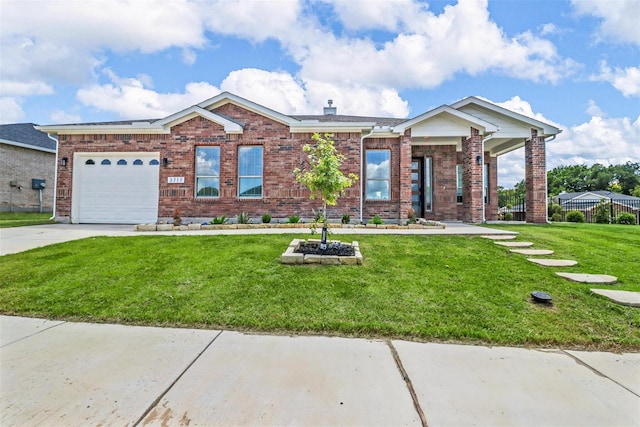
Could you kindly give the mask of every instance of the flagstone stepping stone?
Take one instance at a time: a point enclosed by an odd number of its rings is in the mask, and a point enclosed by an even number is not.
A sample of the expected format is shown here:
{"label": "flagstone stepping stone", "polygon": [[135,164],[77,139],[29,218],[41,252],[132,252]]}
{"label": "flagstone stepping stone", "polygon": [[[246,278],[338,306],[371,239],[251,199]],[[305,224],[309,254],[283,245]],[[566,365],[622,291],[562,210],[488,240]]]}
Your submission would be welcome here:
{"label": "flagstone stepping stone", "polygon": [[619,290],[594,289],[590,289],[592,292],[605,297],[619,304],[624,305],[640,308],[640,292],[625,291]]}
{"label": "flagstone stepping stone", "polygon": [[568,266],[573,266],[577,264],[577,261],[571,260],[552,259],[536,258],[526,258],[530,261],[543,266],[553,267]]}
{"label": "flagstone stepping stone", "polygon": [[511,249],[510,252],[517,253],[525,255],[551,255],[555,252],[553,250],[543,249]]}
{"label": "flagstone stepping stone", "polygon": [[509,240],[514,239],[518,236],[516,235],[484,235],[480,237],[493,240]]}
{"label": "flagstone stepping stone", "polygon": [[494,243],[498,245],[509,247],[529,247],[533,245],[533,243],[531,242],[501,242],[495,241]]}
{"label": "flagstone stepping stone", "polygon": [[615,284],[617,281],[617,277],[608,275],[596,274],[582,274],[576,273],[556,272],[556,274],[567,279],[575,282],[586,283],[612,284]]}

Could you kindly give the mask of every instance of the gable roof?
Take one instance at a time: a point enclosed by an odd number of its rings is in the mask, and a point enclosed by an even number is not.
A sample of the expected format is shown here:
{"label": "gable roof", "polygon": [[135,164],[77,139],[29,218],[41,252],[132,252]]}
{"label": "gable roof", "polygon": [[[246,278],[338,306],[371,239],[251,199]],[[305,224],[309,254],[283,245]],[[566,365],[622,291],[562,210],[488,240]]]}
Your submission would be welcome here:
{"label": "gable roof", "polygon": [[640,198],[633,196],[617,193],[605,190],[598,190],[594,191],[586,191],[582,192],[562,193],[557,196],[560,201],[564,202],[577,199],[582,200],[607,199],[624,200],[632,201],[636,201],[640,202]]}
{"label": "gable roof", "polygon": [[474,116],[461,111],[459,111],[446,105],[443,105],[439,107],[422,114],[414,118],[404,122],[394,127],[394,131],[402,133],[407,129],[413,126],[438,116],[448,116],[457,121],[465,122],[472,125],[480,130],[483,134],[496,132],[499,128],[493,124]]}
{"label": "gable roof", "polygon": [[490,113],[499,114],[541,130],[542,134],[541,136],[548,136],[555,135],[561,132],[560,129],[552,125],[529,117],[497,105],[474,96],[469,96],[449,106],[458,110],[469,105],[475,105],[490,111]]}
{"label": "gable roof", "polygon": [[55,141],[49,138],[46,133],[40,131],[35,128],[36,124],[32,123],[19,123],[15,124],[8,124],[0,125],[0,142],[11,145],[42,151],[54,153],[56,152],[56,145]]}

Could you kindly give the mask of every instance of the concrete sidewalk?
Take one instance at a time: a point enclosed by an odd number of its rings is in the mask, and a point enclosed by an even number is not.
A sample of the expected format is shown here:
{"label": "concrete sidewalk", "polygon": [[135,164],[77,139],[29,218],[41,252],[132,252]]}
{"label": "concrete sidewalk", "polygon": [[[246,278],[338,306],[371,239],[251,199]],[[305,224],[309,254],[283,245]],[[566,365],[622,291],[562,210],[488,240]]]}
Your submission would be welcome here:
{"label": "concrete sidewalk", "polygon": [[0,316],[0,426],[170,425],[344,425],[373,426],[377,425],[482,426],[510,425],[527,426],[637,426],[640,421],[640,355],[441,344],[321,337],[252,335],[226,331],[178,329],[78,323]]}
{"label": "concrete sidewalk", "polygon": [[[156,232],[146,232],[134,231],[133,225],[79,224],[48,224],[36,226],[7,228],[0,229],[0,256],[24,251],[34,248],[79,239],[98,236],[129,236],[152,235],[227,235],[250,234],[309,234],[309,228],[293,229],[280,228],[268,229],[205,230]],[[509,231],[493,229],[461,223],[447,223],[446,229],[401,229],[339,228],[331,230],[335,235],[346,234],[356,235],[363,234],[386,234],[431,235],[436,234],[459,235],[506,234],[516,234]]]}

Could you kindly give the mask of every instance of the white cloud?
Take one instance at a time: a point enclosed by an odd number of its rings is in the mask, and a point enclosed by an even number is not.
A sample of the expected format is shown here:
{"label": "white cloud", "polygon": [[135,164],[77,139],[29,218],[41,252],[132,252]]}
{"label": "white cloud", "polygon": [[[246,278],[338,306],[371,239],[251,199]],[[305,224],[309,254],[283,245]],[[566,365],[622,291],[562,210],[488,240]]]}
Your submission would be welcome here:
{"label": "white cloud", "polygon": [[221,90],[205,82],[195,82],[187,84],[183,93],[159,93],[152,90],[138,78],[120,78],[108,69],[104,72],[109,76],[111,83],[99,85],[95,84],[78,90],[77,98],[83,105],[93,107],[103,111],[114,112],[126,119],[151,118],[159,118],[167,116],[218,94]]}
{"label": "white cloud", "polygon": [[580,15],[591,15],[602,19],[597,38],[602,39],[611,39],[619,42],[640,45],[640,31],[638,31],[638,20],[640,16],[640,2],[637,0],[572,0],[572,4],[576,11]]}
{"label": "white cloud", "polygon": [[5,80],[0,80],[0,89],[3,96],[19,96],[42,95],[49,95],[54,93],[52,86],[39,81],[27,81]]}
{"label": "white cloud", "polygon": [[54,110],[50,115],[50,119],[51,123],[62,124],[75,123],[79,123],[83,120],[80,114],[73,113],[69,113],[61,110]]}
{"label": "white cloud", "polygon": [[605,60],[600,63],[600,73],[597,75],[592,75],[589,80],[596,81],[605,81],[611,84],[626,97],[640,96],[640,67],[628,67],[623,69],[616,67],[614,69],[610,68]]}
{"label": "white cloud", "polygon": [[26,115],[22,108],[22,103],[21,99],[12,97],[0,97],[0,110],[3,114],[0,114],[0,123],[13,123],[20,122],[25,119]]}
{"label": "white cloud", "polygon": [[605,114],[600,108],[595,101],[590,99],[589,104],[587,110],[586,110],[589,115],[594,116],[603,117],[606,115]]}

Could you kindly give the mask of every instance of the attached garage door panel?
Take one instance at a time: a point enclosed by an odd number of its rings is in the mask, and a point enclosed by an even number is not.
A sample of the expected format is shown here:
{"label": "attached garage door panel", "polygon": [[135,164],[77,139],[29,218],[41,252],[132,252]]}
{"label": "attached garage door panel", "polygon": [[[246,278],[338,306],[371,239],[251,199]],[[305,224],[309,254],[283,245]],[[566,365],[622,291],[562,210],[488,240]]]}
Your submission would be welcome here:
{"label": "attached garage door panel", "polygon": [[77,198],[78,208],[78,223],[112,223],[131,224],[155,222],[157,220],[159,188],[159,167],[157,154],[151,156],[147,153],[132,153],[124,155],[114,155],[110,153],[96,153],[90,157],[81,157],[79,163],[80,171],[79,190]]}

